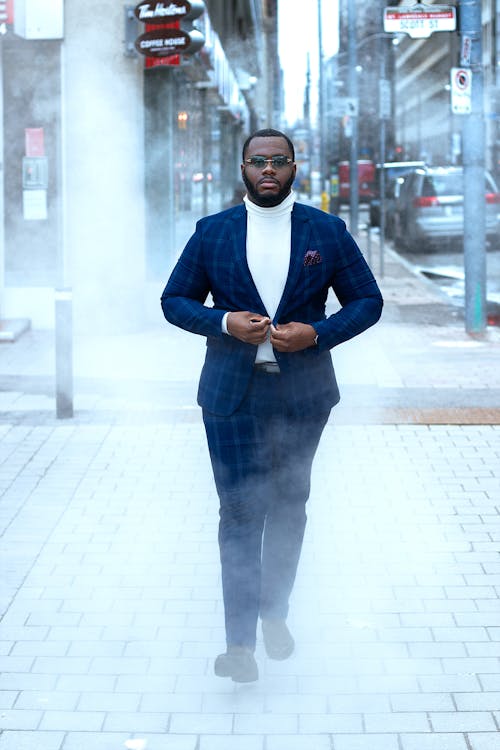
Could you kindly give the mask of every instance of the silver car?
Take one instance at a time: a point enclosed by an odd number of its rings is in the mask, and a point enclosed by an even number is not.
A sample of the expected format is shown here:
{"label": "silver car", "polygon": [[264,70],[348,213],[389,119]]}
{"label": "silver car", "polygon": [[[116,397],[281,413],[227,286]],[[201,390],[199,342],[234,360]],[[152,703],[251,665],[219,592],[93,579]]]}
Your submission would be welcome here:
{"label": "silver car", "polygon": [[[425,251],[433,247],[463,243],[464,224],[463,201],[463,169],[459,167],[423,167],[415,170],[406,176],[397,199],[394,216],[394,234],[396,244],[406,249],[416,251]],[[491,175],[486,173],[486,192],[485,196],[486,208],[486,231],[489,242],[494,246],[498,246],[500,239],[500,194]]]}

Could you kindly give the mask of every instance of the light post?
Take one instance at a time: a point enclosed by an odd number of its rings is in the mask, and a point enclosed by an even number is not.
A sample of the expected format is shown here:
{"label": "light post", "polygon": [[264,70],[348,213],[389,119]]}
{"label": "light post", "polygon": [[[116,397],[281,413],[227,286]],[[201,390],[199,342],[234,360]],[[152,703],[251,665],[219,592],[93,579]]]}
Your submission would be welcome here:
{"label": "light post", "polygon": [[214,89],[213,83],[209,81],[200,81],[195,84],[195,88],[200,91],[201,103],[202,127],[202,171],[203,175],[202,186],[202,216],[208,215],[208,174],[210,167],[209,139],[208,135],[210,128],[208,120],[207,93],[209,89]]}
{"label": "light post", "polygon": [[379,254],[380,272],[380,277],[384,276],[385,233],[386,225],[386,208],[385,204],[386,194],[386,177],[385,173],[386,149],[386,124],[387,120],[391,115],[391,100],[389,83],[386,78],[387,73],[386,46],[385,38],[381,37],[379,42],[380,56],[379,102],[379,121],[380,131],[379,154],[380,162],[381,166],[379,172],[380,216]]}
{"label": "light post", "polygon": [[322,193],[327,190],[328,176],[326,154],[326,140],[325,111],[326,97],[323,52],[322,27],[322,0],[317,0],[318,45],[318,64],[319,68],[318,95],[319,147],[321,186],[320,192]]}
{"label": "light post", "polygon": [[357,113],[358,102],[357,57],[356,22],[357,21],[356,4],[356,0],[348,0],[348,96],[354,101],[356,106],[355,111],[351,116],[350,172],[350,231],[355,237],[358,233],[359,201],[358,172],[358,111]]}
{"label": "light post", "polygon": [[[339,53],[331,59],[338,61],[347,56],[349,69],[348,74],[348,97],[356,100],[356,115],[351,118],[352,123],[350,169],[350,231],[355,234],[358,230],[358,216],[359,206],[357,161],[358,157],[358,115],[357,111],[358,91],[357,75],[359,68],[357,64],[357,52],[366,44],[375,40],[380,40],[379,52],[380,56],[379,71],[379,118],[380,130],[379,141],[380,163],[384,165],[386,158],[386,143],[387,121],[391,116],[391,98],[390,83],[387,79],[387,51],[385,40],[394,40],[398,38],[395,34],[381,31],[369,34],[357,41],[353,32],[353,20],[349,18],[349,28],[348,47],[347,51]],[[384,269],[385,196],[385,172],[381,168],[379,181],[381,222],[380,231],[380,273],[383,277]],[[354,4],[349,0],[349,9]]]}

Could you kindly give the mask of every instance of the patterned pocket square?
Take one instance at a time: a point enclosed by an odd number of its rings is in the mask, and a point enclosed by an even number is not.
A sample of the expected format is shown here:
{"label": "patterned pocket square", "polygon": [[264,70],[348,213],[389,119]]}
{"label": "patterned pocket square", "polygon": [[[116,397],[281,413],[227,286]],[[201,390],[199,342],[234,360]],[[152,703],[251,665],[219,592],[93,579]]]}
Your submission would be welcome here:
{"label": "patterned pocket square", "polygon": [[310,266],[320,264],[322,260],[320,253],[316,250],[308,250],[304,257],[304,266]]}

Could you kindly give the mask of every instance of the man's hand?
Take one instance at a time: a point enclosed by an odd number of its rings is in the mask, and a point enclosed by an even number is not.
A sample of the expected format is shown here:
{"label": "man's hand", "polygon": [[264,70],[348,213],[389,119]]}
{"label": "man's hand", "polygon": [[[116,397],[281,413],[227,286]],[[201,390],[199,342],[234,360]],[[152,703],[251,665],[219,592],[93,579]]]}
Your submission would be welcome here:
{"label": "man's hand", "polygon": [[263,343],[266,339],[271,321],[269,317],[265,317],[257,313],[252,313],[247,311],[229,312],[227,319],[227,330],[233,336],[244,342],[257,345]]}
{"label": "man's hand", "polygon": [[316,332],[312,325],[294,322],[280,325],[277,327],[271,326],[271,333],[270,340],[272,345],[277,351],[290,353],[302,350],[313,346],[315,342]]}

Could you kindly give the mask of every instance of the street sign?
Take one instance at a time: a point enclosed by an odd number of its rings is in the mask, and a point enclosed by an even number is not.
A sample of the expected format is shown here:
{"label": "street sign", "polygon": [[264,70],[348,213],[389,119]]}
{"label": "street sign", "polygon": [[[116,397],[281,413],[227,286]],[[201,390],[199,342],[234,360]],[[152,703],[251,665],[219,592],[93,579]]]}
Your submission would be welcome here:
{"label": "street sign", "polygon": [[460,65],[469,67],[471,63],[472,37],[468,35],[463,35],[461,39]]}
{"label": "street sign", "polygon": [[358,99],[351,97],[337,97],[334,101],[334,106],[337,114],[351,116],[358,116]]}
{"label": "street sign", "polygon": [[444,31],[454,31],[456,27],[456,10],[455,6],[435,5],[427,5],[422,2],[412,6],[389,6],[384,9],[384,31],[390,33],[405,33],[414,38],[428,38],[433,32]]}
{"label": "street sign", "polygon": [[452,68],[450,81],[451,83],[451,109],[453,114],[470,114],[472,109],[471,102],[472,76],[472,71],[468,68]]}

